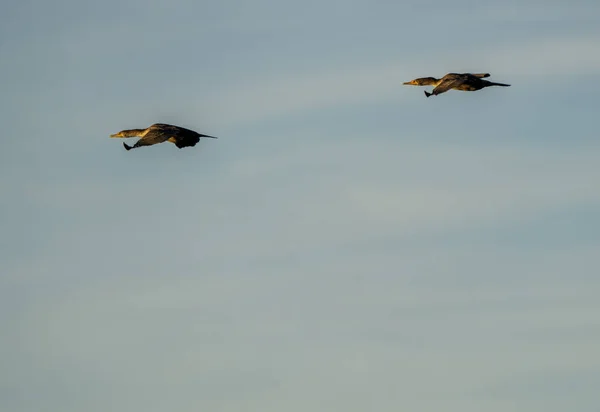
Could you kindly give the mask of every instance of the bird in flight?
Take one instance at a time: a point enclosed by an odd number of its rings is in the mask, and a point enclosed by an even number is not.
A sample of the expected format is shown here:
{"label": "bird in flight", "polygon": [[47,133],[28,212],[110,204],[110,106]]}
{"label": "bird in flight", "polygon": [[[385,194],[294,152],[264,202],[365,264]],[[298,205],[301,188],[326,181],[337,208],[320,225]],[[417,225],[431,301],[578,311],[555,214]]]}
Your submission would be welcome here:
{"label": "bird in flight", "polygon": [[111,138],[119,138],[138,137],[142,138],[132,146],[123,143],[126,150],[162,143],[168,141],[174,143],[178,148],[193,147],[199,142],[201,137],[212,138],[217,138],[217,137],[200,134],[194,131],[180,127],[172,125],[160,123],[156,123],[145,129],[126,129],[114,134],[110,135]]}
{"label": "bird in flight", "polygon": [[474,74],[468,73],[449,73],[440,79],[429,77],[419,78],[403,83],[404,85],[425,86],[432,85],[434,88],[431,93],[425,91],[426,98],[427,97],[440,94],[452,89],[464,91],[476,91],[486,87],[495,86],[510,86],[509,84],[499,83],[488,81],[482,79],[489,77],[490,73],[478,73]]}

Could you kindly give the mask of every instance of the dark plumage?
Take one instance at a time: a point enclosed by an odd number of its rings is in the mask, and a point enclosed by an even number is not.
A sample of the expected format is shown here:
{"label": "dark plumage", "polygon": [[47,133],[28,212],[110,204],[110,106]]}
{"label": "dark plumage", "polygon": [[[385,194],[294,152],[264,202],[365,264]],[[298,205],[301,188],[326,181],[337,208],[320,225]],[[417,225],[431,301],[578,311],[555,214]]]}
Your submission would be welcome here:
{"label": "dark plumage", "polygon": [[132,147],[123,142],[126,151],[144,146],[148,146],[168,141],[173,143],[179,148],[195,146],[199,141],[201,137],[212,138],[217,138],[217,137],[200,134],[194,131],[180,127],[167,124],[157,123],[145,129],[126,129],[110,136],[112,138],[141,137]]}
{"label": "dark plumage", "polygon": [[463,91],[476,91],[486,87],[495,86],[503,86],[507,87],[511,85],[500,83],[492,82],[482,79],[490,76],[490,73],[480,73],[476,74],[466,73],[450,73],[439,79],[432,77],[418,78],[402,84],[407,85],[424,86],[431,85],[435,86],[432,93],[424,92],[427,97],[440,94],[452,89]]}

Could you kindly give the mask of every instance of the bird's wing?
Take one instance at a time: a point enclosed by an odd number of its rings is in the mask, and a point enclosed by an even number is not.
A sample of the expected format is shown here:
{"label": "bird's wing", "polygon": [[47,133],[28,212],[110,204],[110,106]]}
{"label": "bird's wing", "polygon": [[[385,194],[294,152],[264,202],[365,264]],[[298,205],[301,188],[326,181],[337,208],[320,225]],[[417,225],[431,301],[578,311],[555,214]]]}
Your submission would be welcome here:
{"label": "bird's wing", "polygon": [[142,140],[146,140],[148,137],[148,145],[152,144],[161,143],[165,141],[169,141],[175,144],[178,148],[189,147],[193,147],[199,142],[201,137],[217,138],[217,137],[201,134],[198,133],[192,130],[177,126],[157,123],[149,127],[148,132]]}
{"label": "bird's wing", "polygon": [[467,80],[467,76],[458,76],[454,77],[450,77],[441,81],[433,90],[433,94],[440,94],[452,89],[462,84]]}
{"label": "bird's wing", "polygon": [[164,142],[168,140],[172,137],[174,137],[175,131],[170,128],[166,128],[150,127],[141,139],[137,143],[136,141],[135,147],[152,145]]}
{"label": "bird's wing", "polygon": [[168,141],[174,143],[179,148],[195,146],[199,141],[201,135],[191,130],[176,126],[164,124],[156,124],[151,127],[158,139],[165,139],[161,141]]}
{"label": "bird's wing", "polygon": [[197,135],[191,135],[187,134],[185,135],[181,135],[170,139],[168,140],[172,142],[179,148],[188,147],[192,147],[196,145],[200,140],[200,137]]}
{"label": "bird's wing", "polygon": [[485,78],[490,77],[490,74],[488,73],[449,73],[449,75],[451,75],[455,77],[466,76],[471,76],[479,78]]}

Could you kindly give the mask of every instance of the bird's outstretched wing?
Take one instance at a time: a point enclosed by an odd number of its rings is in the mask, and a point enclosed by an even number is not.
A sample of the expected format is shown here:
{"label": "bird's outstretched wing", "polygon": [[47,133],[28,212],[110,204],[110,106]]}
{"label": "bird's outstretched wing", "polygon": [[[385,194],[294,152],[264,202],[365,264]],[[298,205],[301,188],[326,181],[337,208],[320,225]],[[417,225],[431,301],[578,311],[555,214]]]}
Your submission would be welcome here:
{"label": "bird's outstretched wing", "polygon": [[202,137],[212,138],[216,139],[217,137],[207,135],[198,133],[192,130],[181,127],[168,125],[164,124],[152,125],[162,129],[166,133],[170,135],[169,141],[175,144],[178,148],[191,147],[195,146],[199,142]]}
{"label": "bird's outstretched wing", "polygon": [[469,77],[464,75],[460,75],[458,76],[454,76],[443,80],[433,89],[432,94],[436,95],[440,94],[457,87],[464,83]]}
{"label": "bird's outstretched wing", "polygon": [[201,137],[205,137],[216,138],[216,137],[200,134],[194,131],[180,127],[167,124],[157,123],[147,128],[141,139],[133,146],[124,145],[127,150],[134,148],[162,143],[168,141],[174,143],[179,148],[190,147],[194,146],[199,142]]}
{"label": "bird's outstretched wing", "polygon": [[180,135],[170,138],[169,141],[175,144],[178,148],[191,147],[195,146],[200,140],[200,137],[196,135],[186,135],[180,134]]}
{"label": "bird's outstretched wing", "polygon": [[149,146],[155,144],[162,143],[170,139],[173,135],[174,130],[170,128],[154,127],[150,127],[141,139],[137,141],[133,147]]}
{"label": "bird's outstretched wing", "polygon": [[485,78],[490,77],[490,74],[488,73],[473,73],[469,75],[471,75],[478,78]]}

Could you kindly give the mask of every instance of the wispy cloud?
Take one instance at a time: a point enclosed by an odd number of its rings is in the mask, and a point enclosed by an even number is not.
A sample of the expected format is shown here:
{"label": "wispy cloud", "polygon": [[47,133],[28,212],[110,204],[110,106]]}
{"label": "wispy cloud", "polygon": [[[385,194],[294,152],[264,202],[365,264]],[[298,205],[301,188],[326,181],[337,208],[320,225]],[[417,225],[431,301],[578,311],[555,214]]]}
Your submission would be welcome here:
{"label": "wispy cloud", "polygon": [[[576,151],[559,152],[534,148],[517,150],[504,144],[484,145],[478,148],[465,148],[439,143],[435,152],[426,145],[367,141],[354,138],[341,147],[337,142],[312,142],[278,154],[253,152],[251,157],[228,162],[221,170],[189,179],[174,179],[174,172],[154,173],[138,181],[132,194],[129,179],[102,179],[95,182],[93,191],[86,190],[87,180],[76,179],[68,183],[28,187],[27,192],[32,202],[71,216],[79,221],[69,231],[84,227],[93,232],[101,228],[116,230],[123,224],[144,234],[150,218],[155,231],[183,234],[187,240],[179,247],[179,251],[199,249],[212,260],[226,259],[233,249],[239,257],[278,257],[347,244],[352,239],[376,240],[388,237],[408,238],[418,233],[442,234],[448,231],[468,231],[486,224],[517,224],[542,213],[550,213],[574,206],[600,203],[600,197],[593,188],[598,176],[595,145],[586,155]],[[355,168],[364,158],[377,159],[366,168]],[[147,244],[145,239],[136,235],[126,243]],[[94,220],[89,220],[89,210],[101,209]],[[55,239],[54,244],[59,246],[73,237],[69,233],[66,239]],[[274,248],[272,239],[287,239]],[[214,180],[221,182],[218,186],[211,185]],[[302,177],[294,177],[301,170]],[[485,171],[480,170],[484,161]]]}
{"label": "wispy cloud", "polygon": [[[0,299],[3,350],[0,360],[0,398],[10,411],[199,411],[411,410],[478,411],[564,411],[567,401],[592,411],[596,401],[598,326],[599,170],[594,107],[597,85],[580,83],[600,73],[597,30],[590,22],[598,9],[596,2],[516,1],[500,6],[461,0],[451,5],[441,2],[343,4],[339,1],[219,3],[125,1],[84,5],[66,1],[50,4],[20,3],[4,15],[1,67],[8,85],[0,98],[5,119],[0,184],[3,188]],[[169,121],[222,137],[183,151],[167,144],[128,153],[107,134],[126,127],[140,127],[155,121]],[[421,91],[400,84],[419,75],[442,75],[448,71],[490,71],[494,80],[514,84],[509,89],[449,94],[439,99],[425,99]],[[564,389],[567,382],[576,382],[578,391]]]}
{"label": "wispy cloud", "polygon": [[208,110],[213,118],[219,118],[221,113],[228,113],[228,121],[243,122],[293,113],[321,110],[334,107],[344,107],[391,100],[405,102],[416,97],[402,87],[402,82],[424,75],[440,76],[449,71],[491,71],[495,80],[509,82],[516,77],[526,80],[534,85],[547,82],[548,76],[565,77],[570,82],[578,75],[594,75],[600,73],[600,33],[582,37],[549,39],[545,37],[517,43],[498,43],[472,46],[477,52],[461,50],[436,52],[433,56],[425,52],[416,63],[415,59],[388,60],[347,68],[339,66],[301,70],[261,76],[255,73],[250,81],[233,80],[229,87],[214,95],[203,96],[202,100],[211,101],[212,108],[202,103],[203,111]]}

